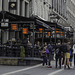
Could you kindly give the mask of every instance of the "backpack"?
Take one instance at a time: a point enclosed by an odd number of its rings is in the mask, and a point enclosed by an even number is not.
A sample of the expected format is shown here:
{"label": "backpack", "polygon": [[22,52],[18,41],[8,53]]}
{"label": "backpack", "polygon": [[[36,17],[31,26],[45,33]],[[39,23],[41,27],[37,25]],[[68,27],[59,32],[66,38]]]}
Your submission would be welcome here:
{"label": "backpack", "polygon": [[50,52],[54,51],[52,50],[52,46],[49,44],[47,47],[47,48],[49,51]]}
{"label": "backpack", "polygon": [[64,50],[65,54],[66,52],[70,52],[70,46],[69,45],[65,45],[64,48],[65,52]]}
{"label": "backpack", "polygon": [[55,51],[56,55],[57,54],[59,53],[59,49],[58,47]]}
{"label": "backpack", "polygon": [[47,47],[46,49],[46,53],[49,53],[49,51]]}
{"label": "backpack", "polygon": [[62,48],[62,52],[65,53],[67,52],[67,45],[63,45]]}

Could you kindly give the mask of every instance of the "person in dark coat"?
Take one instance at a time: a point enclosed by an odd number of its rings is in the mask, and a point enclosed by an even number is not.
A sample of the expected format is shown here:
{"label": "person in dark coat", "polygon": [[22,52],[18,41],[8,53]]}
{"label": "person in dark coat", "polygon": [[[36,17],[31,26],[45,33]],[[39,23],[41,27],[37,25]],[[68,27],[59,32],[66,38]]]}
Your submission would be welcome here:
{"label": "person in dark coat", "polygon": [[66,69],[66,65],[67,65],[69,70],[70,68],[69,64],[70,54],[70,42],[67,42],[64,46],[64,51],[65,49],[64,55],[65,59],[64,60],[64,69]]}
{"label": "person in dark coat", "polygon": [[45,64],[45,62],[47,66],[47,58],[46,51],[47,45],[45,44],[43,49],[42,52],[43,63],[43,67]]}
{"label": "person in dark coat", "polygon": [[64,58],[65,60],[64,56],[65,50],[65,46],[63,42],[60,46],[61,53],[62,59],[62,65],[64,65]]}
{"label": "person in dark coat", "polygon": [[47,48],[49,51],[50,52],[46,51],[48,60],[48,68],[52,68],[51,64],[52,56],[52,52],[53,50],[51,45],[49,43],[47,47]]}
{"label": "person in dark coat", "polygon": [[56,61],[56,69],[58,65],[58,59],[59,61],[59,68],[61,68],[61,60],[62,56],[61,55],[61,51],[60,46],[61,48],[61,43],[59,39],[57,46],[56,44],[56,48],[55,51],[56,57],[55,55]]}

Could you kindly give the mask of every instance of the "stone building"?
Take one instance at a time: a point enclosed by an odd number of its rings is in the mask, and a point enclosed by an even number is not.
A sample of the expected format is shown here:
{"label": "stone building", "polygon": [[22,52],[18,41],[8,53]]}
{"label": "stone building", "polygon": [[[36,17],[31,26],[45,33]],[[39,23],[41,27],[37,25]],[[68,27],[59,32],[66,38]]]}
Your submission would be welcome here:
{"label": "stone building", "polygon": [[32,0],[32,13],[30,13],[34,16],[37,16],[42,19],[48,21],[49,20],[49,16],[50,6],[50,0]]}
{"label": "stone building", "polygon": [[[62,26],[68,26],[72,25],[72,27],[75,23],[74,22],[74,18],[75,14],[74,16],[75,13],[74,8],[75,10],[74,6],[75,4],[72,3],[74,2],[70,2],[74,0],[0,0],[0,11],[7,11],[13,14],[14,14],[25,17],[32,17],[32,16],[36,17],[37,15],[37,17],[42,19],[46,21],[56,22],[57,23]],[[9,40],[8,36],[9,34],[9,29],[5,29],[5,30],[0,29],[0,33],[1,34],[1,33],[2,31],[2,35],[1,35],[0,34],[0,37],[1,39],[1,36],[4,36],[3,37],[3,43],[4,43],[8,40]],[[10,10],[9,7],[9,2],[16,2],[17,3],[16,6],[16,10]],[[16,35],[15,34],[14,32],[13,32],[9,35],[11,36],[10,39]]]}
{"label": "stone building", "polygon": [[67,3],[67,12],[68,22],[71,26],[75,27],[75,2],[74,4],[73,0],[68,0]]}
{"label": "stone building", "polygon": [[[25,17],[30,17],[34,16],[34,17],[38,16],[40,18],[44,20],[49,21],[49,12],[50,2],[49,1],[51,0],[0,0],[0,11],[7,11],[13,14],[14,14]],[[15,37],[15,32],[11,32],[11,34],[9,33],[9,29],[0,29],[0,33],[2,33],[0,37],[0,38],[3,37],[2,39],[1,39],[4,44],[7,40],[11,39],[10,40]],[[17,3],[16,6],[16,10],[12,10],[8,8],[10,8],[9,3],[12,2],[16,2]],[[9,37],[10,35],[10,39]],[[18,35],[17,34],[17,36],[18,36]]]}
{"label": "stone building", "polygon": [[[73,32],[73,43],[75,43],[75,4],[75,0],[68,0],[67,3],[67,12],[68,22],[70,26],[69,29],[72,30]],[[73,30],[74,30],[74,31],[73,31]]]}
{"label": "stone building", "polygon": [[58,23],[59,24],[63,26],[67,26],[68,25],[67,22],[67,5],[65,4],[67,4],[66,0],[51,0],[52,13],[49,14],[54,14],[51,16],[54,16],[54,20],[53,21]]}
{"label": "stone building", "polygon": [[[7,11],[14,14],[21,15],[21,16],[30,17],[34,15],[35,16],[37,16],[45,20],[49,20],[48,16],[49,14],[50,0],[0,0],[0,10],[1,12],[3,8],[5,10],[3,11]],[[15,10],[10,10],[9,7],[9,2],[17,2],[17,9]],[[3,4],[3,7],[2,6]]]}
{"label": "stone building", "polygon": [[[29,3],[30,0],[0,0],[0,11],[7,11],[13,14],[16,14],[16,15],[23,16],[23,17],[29,17],[29,4],[31,4]],[[10,40],[15,37],[15,32],[11,32],[11,34],[9,33],[9,29],[0,29],[0,34],[1,34],[0,36],[0,38],[2,40],[3,43],[6,43],[7,40]],[[9,2],[16,2],[17,4],[16,4],[16,10],[11,10],[11,9],[9,9]],[[16,35],[17,37],[18,35]],[[9,38],[10,35],[10,38]],[[2,37],[4,37],[2,38]],[[2,34],[1,33],[2,33]]]}
{"label": "stone building", "polygon": [[[29,1],[31,0],[0,0],[0,4],[1,2],[0,6],[0,10],[1,12],[4,8],[4,11],[7,11],[11,13],[23,16],[29,17]],[[9,7],[9,2],[17,2],[17,9],[15,10],[10,10]],[[2,8],[2,6],[3,6],[3,7]]]}

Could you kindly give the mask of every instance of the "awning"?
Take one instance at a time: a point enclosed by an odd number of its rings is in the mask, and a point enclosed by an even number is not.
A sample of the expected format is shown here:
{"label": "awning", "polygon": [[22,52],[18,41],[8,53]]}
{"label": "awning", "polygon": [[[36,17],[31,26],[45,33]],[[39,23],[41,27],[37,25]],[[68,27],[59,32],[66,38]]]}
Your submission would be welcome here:
{"label": "awning", "polygon": [[[34,22],[35,25],[38,25],[40,26],[49,29],[51,32],[52,28],[44,22],[42,19],[34,18],[31,17],[32,18],[23,17],[15,14],[12,14],[12,13],[6,11],[2,11],[0,12],[0,22],[4,18],[4,19],[9,19],[9,22],[8,23],[25,23],[27,21],[27,22]],[[0,23],[1,23],[1,22]]]}
{"label": "awning", "polygon": [[48,25],[49,25],[49,26],[53,31],[52,27],[55,27],[62,30],[66,31],[66,29],[61,25],[56,24],[58,23],[54,23],[47,21],[45,21],[39,18],[38,19]]}
{"label": "awning", "polygon": [[37,24],[41,25],[51,31],[53,30],[50,26],[43,22],[43,21],[36,19],[36,24]]}
{"label": "awning", "polygon": [[0,20],[3,19],[3,15],[4,17],[4,19],[9,19],[11,21],[33,21],[33,19],[25,17],[24,17],[14,14],[11,13],[6,11],[1,11],[0,14]]}
{"label": "awning", "polygon": [[49,22],[47,21],[43,21],[46,23],[51,27],[53,27],[61,30],[66,31],[66,30],[63,26],[59,25],[56,23]]}

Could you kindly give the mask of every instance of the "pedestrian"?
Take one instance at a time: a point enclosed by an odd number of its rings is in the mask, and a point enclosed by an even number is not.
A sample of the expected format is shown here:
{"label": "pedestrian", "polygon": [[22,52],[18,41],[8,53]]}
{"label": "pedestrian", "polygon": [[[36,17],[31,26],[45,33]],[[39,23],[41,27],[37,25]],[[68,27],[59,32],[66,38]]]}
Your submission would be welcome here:
{"label": "pedestrian", "polygon": [[64,69],[66,69],[66,65],[67,65],[69,70],[70,68],[69,64],[70,66],[69,62],[70,56],[70,42],[68,40],[67,45],[66,43],[64,47],[65,51],[65,55],[64,53],[65,57],[64,62]]}
{"label": "pedestrian", "polygon": [[61,52],[62,62],[63,67],[64,65],[64,58],[65,60],[64,55],[64,51],[65,51],[64,47],[64,43],[62,43],[60,47]]}
{"label": "pedestrian", "polygon": [[52,50],[53,52],[52,47],[49,43],[46,50],[48,61],[48,68],[52,68],[51,64],[52,56]]}
{"label": "pedestrian", "polygon": [[47,57],[46,52],[47,44],[45,44],[43,49],[42,52],[43,63],[43,67],[46,63],[47,66]]}
{"label": "pedestrian", "polygon": [[55,55],[56,61],[56,69],[58,66],[58,59],[59,61],[59,68],[61,68],[61,60],[62,56],[61,55],[61,51],[60,47],[61,45],[61,41],[59,39],[58,42],[56,46],[55,52],[56,56]]}
{"label": "pedestrian", "polygon": [[73,50],[74,60],[74,68],[75,66],[75,43],[73,46]]}
{"label": "pedestrian", "polygon": [[73,54],[73,50],[71,46],[70,48],[70,60],[69,58],[70,64],[71,69],[72,67],[72,62]]}

